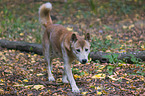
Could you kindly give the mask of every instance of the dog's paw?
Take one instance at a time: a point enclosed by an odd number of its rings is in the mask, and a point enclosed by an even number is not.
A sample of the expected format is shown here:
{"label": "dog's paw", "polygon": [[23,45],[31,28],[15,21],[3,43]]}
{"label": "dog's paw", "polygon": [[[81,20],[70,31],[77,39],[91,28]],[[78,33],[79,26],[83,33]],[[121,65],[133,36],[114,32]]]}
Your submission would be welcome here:
{"label": "dog's paw", "polygon": [[53,77],[48,77],[48,80],[51,81],[55,81],[54,77],[52,76]]}
{"label": "dog's paw", "polygon": [[76,86],[77,87],[73,87],[72,90],[73,93],[80,93],[80,91],[78,87]]}
{"label": "dog's paw", "polygon": [[62,79],[62,82],[65,83],[69,83],[67,79]]}

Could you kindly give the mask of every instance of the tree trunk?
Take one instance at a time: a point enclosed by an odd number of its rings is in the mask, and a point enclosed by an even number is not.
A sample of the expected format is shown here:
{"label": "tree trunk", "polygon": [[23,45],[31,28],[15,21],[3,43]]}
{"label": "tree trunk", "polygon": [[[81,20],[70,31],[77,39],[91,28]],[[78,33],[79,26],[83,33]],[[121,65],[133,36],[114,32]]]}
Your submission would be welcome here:
{"label": "tree trunk", "polygon": [[[90,55],[90,59],[91,57],[93,61],[99,60],[101,63],[109,62],[109,59],[103,56],[109,55],[111,56],[112,54],[112,56],[117,54],[118,55],[117,59],[119,60],[123,60],[124,61],[125,59],[125,62],[132,63],[132,60],[131,59],[133,55],[134,57],[139,59],[143,61],[145,61],[145,51],[134,51],[136,52],[131,52],[125,53],[127,52],[121,53],[113,53],[97,52],[91,52]],[[4,40],[0,40],[0,47],[1,47],[9,49],[14,49],[22,51],[31,52],[32,52],[42,55],[42,45],[40,44],[30,43],[19,41],[12,41]]]}

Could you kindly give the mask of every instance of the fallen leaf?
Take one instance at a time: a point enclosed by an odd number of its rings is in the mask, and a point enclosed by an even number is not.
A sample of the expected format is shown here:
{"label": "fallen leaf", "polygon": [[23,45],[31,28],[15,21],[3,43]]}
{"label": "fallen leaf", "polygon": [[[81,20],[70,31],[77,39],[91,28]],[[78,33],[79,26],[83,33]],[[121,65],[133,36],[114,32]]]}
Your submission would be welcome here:
{"label": "fallen leaf", "polygon": [[28,82],[28,80],[26,79],[22,80],[25,82]]}
{"label": "fallen leaf", "polygon": [[4,91],[1,87],[0,89],[0,93],[2,93],[3,95]]}
{"label": "fallen leaf", "polygon": [[39,73],[38,72],[37,76],[43,76],[45,74]]}
{"label": "fallen leaf", "polygon": [[108,53],[112,51],[110,50],[106,50],[107,53],[108,51]]}
{"label": "fallen leaf", "polygon": [[25,86],[25,88],[30,88],[34,86],[32,85],[29,85]]}
{"label": "fallen leaf", "polygon": [[23,84],[17,84],[12,86],[16,87],[23,87],[25,85]]}
{"label": "fallen leaf", "polygon": [[4,83],[0,83],[0,85],[6,85]]}
{"label": "fallen leaf", "polygon": [[20,36],[24,36],[24,33],[20,33]]}
{"label": "fallen leaf", "polygon": [[67,27],[68,32],[69,31],[73,31],[73,29],[69,27]]}
{"label": "fallen leaf", "polygon": [[103,93],[101,92],[97,92],[97,95],[101,95]]}
{"label": "fallen leaf", "polygon": [[108,76],[109,78],[115,81],[119,80],[121,78],[115,78],[111,75],[112,76]]}
{"label": "fallen leaf", "polygon": [[101,69],[100,67],[99,70],[102,70],[107,66],[101,65]]}
{"label": "fallen leaf", "polygon": [[109,35],[107,36],[106,37],[107,40],[112,40],[112,35]]}
{"label": "fallen leaf", "polygon": [[81,94],[85,95],[89,92],[85,91],[87,92],[82,92]]}
{"label": "fallen leaf", "polygon": [[0,51],[0,56],[3,55],[2,51],[1,53]]}
{"label": "fallen leaf", "polygon": [[78,75],[74,75],[75,80],[76,78],[80,78],[82,77]]}
{"label": "fallen leaf", "polygon": [[102,79],[106,77],[106,75],[104,74],[98,74],[91,77],[93,79],[99,78]]}
{"label": "fallen leaf", "polygon": [[145,46],[143,45],[141,46],[142,50],[145,50]]}
{"label": "fallen leaf", "polygon": [[34,87],[33,88],[37,90],[45,87],[42,85],[34,85]]}
{"label": "fallen leaf", "polygon": [[128,27],[130,29],[134,27],[134,24],[133,24]]}
{"label": "fallen leaf", "polygon": [[123,29],[127,29],[128,27],[124,25],[123,26],[122,25]]}
{"label": "fallen leaf", "polygon": [[4,82],[4,80],[2,79],[0,79],[0,82]]}
{"label": "fallen leaf", "polygon": [[25,86],[25,88],[30,88],[34,86],[32,85],[29,85]]}

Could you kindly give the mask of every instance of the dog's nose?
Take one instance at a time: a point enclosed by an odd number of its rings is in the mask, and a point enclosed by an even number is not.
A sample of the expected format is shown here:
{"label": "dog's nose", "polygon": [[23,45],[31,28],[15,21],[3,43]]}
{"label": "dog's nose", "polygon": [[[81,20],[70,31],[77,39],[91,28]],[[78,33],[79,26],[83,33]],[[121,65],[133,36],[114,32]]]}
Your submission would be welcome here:
{"label": "dog's nose", "polygon": [[82,59],[82,62],[80,63],[84,64],[87,63],[87,59]]}

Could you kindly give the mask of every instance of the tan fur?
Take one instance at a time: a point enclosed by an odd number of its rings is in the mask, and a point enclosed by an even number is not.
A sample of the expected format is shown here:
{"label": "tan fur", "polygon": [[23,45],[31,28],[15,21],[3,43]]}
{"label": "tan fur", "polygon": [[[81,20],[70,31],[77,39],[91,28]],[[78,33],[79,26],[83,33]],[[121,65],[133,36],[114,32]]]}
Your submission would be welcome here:
{"label": "tan fur", "polygon": [[71,63],[76,59],[83,63],[86,63],[88,60],[88,55],[90,51],[90,46],[89,42],[90,36],[91,35],[87,34],[86,33],[85,40],[81,37],[78,35],[74,34],[74,33],[69,31],[64,27],[61,25],[56,24],[52,24],[52,21],[50,15],[50,11],[52,8],[52,7],[51,3],[48,3],[41,5],[39,9],[39,19],[42,24],[45,28],[45,32],[44,33],[42,42],[43,46],[43,52],[48,65],[48,77],[49,81],[53,81],[55,80],[51,72],[52,71],[52,67],[51,62],[53,58],[58,57],[63,59],[64,61],[64,72],[62,80],[64,83],[68,83],[68,79],[71,85],[73,93],[74,92],[80,92],[78,87],[77,86],[72,74],[71,67]]}

